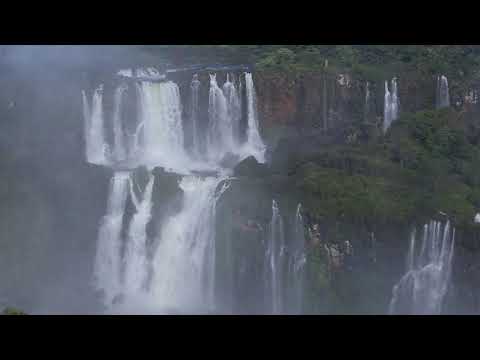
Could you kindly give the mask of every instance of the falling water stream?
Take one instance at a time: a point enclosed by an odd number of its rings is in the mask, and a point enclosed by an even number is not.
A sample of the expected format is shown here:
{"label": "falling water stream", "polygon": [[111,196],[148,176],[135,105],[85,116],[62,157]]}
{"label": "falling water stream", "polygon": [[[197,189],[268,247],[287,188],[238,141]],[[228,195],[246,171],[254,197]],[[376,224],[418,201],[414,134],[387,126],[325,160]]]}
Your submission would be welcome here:
{"label": "falling water stream", "polygon": [[[111,181],[107,212],[100,226],[95,266],[95,287],[102,292],[106,313],[179,313],[183,312],[200,313],[215,311],[215,233],[216,203],[229,186],[230,169],[220,166],[221,159],[228,153],[238,156],[238,161],[250,155],[256,156],[258,161],[263,162],[265,147],[259,133],[253,80],[250,73],[245,74],[248,109],[247,139],[243,144],[240,138],[241,96],[234,81],[228,76],[222,88],[217,85],[216,74],[210,74],[209,107],[209,120],[206,131],[207,148],[203,151],[200,145],[202,138],[198,120],[200,83],[196,75],[191,82],[191,113],[193,129],[193,152],[185,148],[184,129],[182,117],[183,108],[178,85],[171,81],[155,81],[163,77],[154,68],[120,72],[125,77],[134,75],[141,80],[134,85],[137,91],[138,113],[134,132],[127,132],[122,112],[122,102],[128,86],[123,84],[116,89],[114,96],[113,126],[114,142],[109,146],[104,137],[104,114],[102,108],[102,85],[95,92],[90,106],[86,93],[82,93],[86,129],[87,161],[113,168],[115,172]],[[164,217],[154,239],[149,240],[146,229],[152,218],[153,195],[155,187],[160,185],[151,171],[155,167],[162,167],[168,171],[181,175],[179,186],[182,196],[179,210]],[[150,174],[144,187],[137,183],[131,171],[139,165],[146,166]],[[135,210],[128,223],[126,233],[122,231],[128,199]],[[217,175],[197,176],[194,171],[215,171]],[[132,170],[116,171],[120,161]],[[272,273],[274,290],[279,291],[278,278]],[[111,153],[113,158],[106,160],[105,153]]]}

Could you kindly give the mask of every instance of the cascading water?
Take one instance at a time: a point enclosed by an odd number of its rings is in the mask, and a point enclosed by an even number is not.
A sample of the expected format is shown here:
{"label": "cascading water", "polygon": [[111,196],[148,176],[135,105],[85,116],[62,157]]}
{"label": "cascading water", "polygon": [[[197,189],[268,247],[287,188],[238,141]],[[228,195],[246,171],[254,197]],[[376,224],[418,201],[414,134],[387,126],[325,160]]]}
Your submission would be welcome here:
{"label": "cascading water", "polygon": [[[216,189],[225,178],[203,178],[186,175],[179,184],[184,193],[182,207],[182,211],[168,219],[161,231],[158,248],[153,260],[154,277],[152,283],[152,291],[154,298],[158,300],[158,306],[164,308],[173,308],[192,309],[203,311],[212,310],[213,306],[215,244],[215,213],[217,200],[228,186],[223,186],[217,194]],[[196,309],[198,304],[204,304],[206,308]]]}
{"label": "cascading water", "polygon": [[132,201],[135,205],[136,211],[130,223],[128,233],[128,241],[124,257],[125,270],[124,281],[125,295],[134,294],[145,289],[145,283],[147,279],[147,271],[148,267],[147,260],[147,240],[146,227],[151,218],[152,194],[154,183],[154,176],[151,174],[149,180],[145,188],[141,201],[137,201],[133,185],[133,180],[130,181],[130,194]]}
{"label": "cascading water", "polygon": [[241,111],[241,107],[240,96],[235,86],[234,82],[230,81],[230,76],[231,75],[227,74],[227,79],[223,86],[223,91],[225,95],[227,102],[227,116],[229,117],[232,124],[232,131],[233,141],[235,145],[238,145],[240,140],[240,131]]}
{"label": "cascading water", "polygon": [[127,87],[125,84],[121,84],[115,91],[114,100],[113,122],[114,142],[114,149],[113,153],[115,161],[119,162],[125,160],[126,160],[127,152],[124,142],[124,135],[122,125],[121,111],[122,109],[122,101],[124,93],[127,89]]}
{"label": "cascading water", "polygon": [[108,200],[107,212],[100,225],[98,244],[94,268],[95,284],[96,288],[104,292],[104,301],[105,305],[109,306],[117,295],[119,295],[121,290],[120,276],[121,262],[121,233],[126,202],[129,188],[130,174],[126,172],[116,172],[111,179],[110,190]]}
{"label": "cascading water", "polygon": [[247,110],[248,125],[247,132],[247,141],[246,146],[248,150],[247,151],[255,156],[258,162],[263,163],[265,162],[265,155],[266,147],[260,135],[259,130],[258,118],[256,102],[256,94],[254,85],[252,75],[251,73],[245,73],[246,92]]}
{"label": "cascading water", "polygon": [[233,134],[233,126],[231,117],[229,116],[227,99],[223,91],[218,86],[216,78],[216,74],[210,74],[209,107],[209,122],[207,134],[207,152],[210,159],[218,162],[224,154],[234,149]]}
{"label": "cascading water", "polygon": [[[135,70],[138,114],[133,132],[120,116],[125,86],[117,88],[114,97],[113,127],[114,139],[113,161],[99,160],[98,153],[105,154],[103,134],[102,86],[95,93],[91,110],[84,92],[84,110],[87,128],[87,159],[117,169],[122,160],[128,160],[129,168],[145,164],[150,174],[141,199],[137,198],[133,174],[116,170],[112,178],[108,209],[100,228],[95,267],[96,288],[104,291],[104,302],[110,312],[130,313],[147,311],[151,313],[163,312],[174,307],[175,311],[206,312],[215,310],[215,225],[217,201],[228,187],[228,174],[232,171],[219,165],[227,151],[241,157],[253,155],[263,162],[265,147],[259,135],[255,95],[251,73],[247,82],[248,122],[246,143],[240,144],[239,130],[241,117],[241,96],[229,76],[221,90],[216,81],[216,75],[211,75],[209,99],[209,121],[205,151],[200,145],[201,133],[198,121],[199,93],[200,82],[195,76],[191,83],[192,97],[193,155],[185,149],[181,99],[178,86],[170,81],[157,82],[162,76],[154,69]],[[184,196],[179,208],[162,219],[155,238],[148,238],[146,229],[152,218],[154,188],[160,185],[154,181],[152,170],[156,165],[183,176],[178,185]],[[273,253],[275,272],[271,276],[274,293],[274,311],[280,312],[282,286],[281,274],[277,273],[284,266],[278,262],[283,258],[283,225],[277,208],[272,225]],[[121,231],[129,193],[135,209],[126,231]],[[200,177],[191,175],[192,171],[205,168],[220,171],[218,176]],[[119,74],[125,77],[133,76],[133,71]],[[126,233],[126,239],[122,239],[122,233]],[[206,156],[210,161],[202,160]]]}
{"label": "cascading water", "polygon": [[200,145],[201,141],[201,136],[199,124],[199,91],[201,83],[198,79],[198,75],[194,74],[191,84],[191,112],[192,134],[192,151],[193,155],[197,157],[200,155],[201,151]]}
{"label": "cascading water", "polygon": [[143,163],[152,165],[161,166],[171,169],[179,169],[184,170],[188,163],[188,157],[184,149],[184,137],[181,112],[182,110],[179,89],[175,83],[169,81],[160,83],[142,82],[139,87],[141,110],[141,119],[140,123],[143,123],[144,145],[143,154]]}
{"label": "cascading water", "polygon": [[100,164],[105,164],[106,160],[105,155],[107,146],[106,145],[104,134],[103,100],[103,85],[100,85],[94,92],[91,107],[89,105],[85,91],[82,92],[82,96],[85,120],[86,159],[89,163]]}
{"label": "cascading water", "polygon": [[445,225],[437,221],[431,221],[429,224],[424,226],[423,239],[419,253],[416,252],[416,236],[415,231],[412,232],[409,251],[407,257],[407,272],[393,288],[393,294],[389,309],[390,314],[441,314],[442,310],[443,301],[448,289],[451,272],[451,268],[454,249],[455,235],[455,229],[450,229],[450,223],[447,221]]}
{"label": "cascading water", "polygon": [[399,102],[398,98],[396,77],[391,80],[391,93],[388,87],[388,83],[389,82],[385,81],[385,86],[384,109],[384,118],[383,129],[385,133],[391,125],[392,122],[395,121],[398,117]]}
{"label": "cascading water", "polygon": [[436,104],[436,108],[438,109],[451,106],[450,105],[450,101],[448,83],[447,77],[443,75],[437,77],[437,85]]}
{"label": "cascading water", "polygon": [[295,216],[293,239],[289,256],[288,265],[288,278],[290,282],[289,291],[290,299],[288,313],[299,314],[303,311],[302,310],[304,277],[304,273],[306,261],[305,244],[305,232],[301,204],[298,204]]}
{"label": "cascading water", "polygon": [[285,255],[285,248],[284,227],[282,218],[279,212],[278,206],[275,200],[272,200],[272,217],[270,225],[266,255],[267,267],[267,286],[266,288],[269,293],[269,297],[271,300],[271,310],[273,314],[281,314],[283,310],[283,263]]}

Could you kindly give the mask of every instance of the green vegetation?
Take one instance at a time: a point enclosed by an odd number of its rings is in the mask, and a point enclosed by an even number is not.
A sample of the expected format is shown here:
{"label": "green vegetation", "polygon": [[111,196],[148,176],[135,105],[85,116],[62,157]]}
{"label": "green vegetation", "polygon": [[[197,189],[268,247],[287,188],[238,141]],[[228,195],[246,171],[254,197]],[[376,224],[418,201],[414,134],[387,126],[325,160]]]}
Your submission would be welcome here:
{"label": "green vegetation", "polygon": [[27,315],[26,313],[18,309],[12,307],[8,307],[3,310],[2,315]]}
{"label": "green vegetation", "polygon": [[434,215],[440,211],[449,214],[458,226],[471,225],[475,214],[480,204],[480,169],[477,165],[480,159],[480,146],[476,140],[479,136],[478,129],[472,127],[452,109],[424,111],[412,114],[407,113],[394,123],[387,135],[374,144],[359,143],[355,144],[334,145],[320,149],[315,153],[303,158],[299,156],[295,157],[297,186],[304,193],[305,203],[316,217],[323,218],[342,218],[359,223],[408,222]]}

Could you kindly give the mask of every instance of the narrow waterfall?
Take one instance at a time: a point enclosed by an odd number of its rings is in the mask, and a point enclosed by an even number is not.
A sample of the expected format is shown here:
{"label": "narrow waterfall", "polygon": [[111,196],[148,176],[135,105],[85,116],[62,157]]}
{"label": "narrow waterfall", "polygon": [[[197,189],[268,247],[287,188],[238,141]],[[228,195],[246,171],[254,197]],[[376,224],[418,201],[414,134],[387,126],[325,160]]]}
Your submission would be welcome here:
{"label": "narrow waterfall", "polygon": [[230,74],[227,74],[227,79],[223,86],[223,91],[227,101],[227,114],[232,124],[232,131],[233,141],[235,145],[238,145],[240,141],[240,130],[241,112],[241,108],[240,95],[234,83],[235,82],[230,81]]}
{"label": "narrow waterfall", "polygon": [[436,103],[436,108],[438,109],[451,106],[450,105],[450,101],[448,83],[447,77],[443,75],[437,77],[437,82]]}
{"label": "narrow waterfall", "polygon": [[281,314],[283,311],[283,264],[285,252],[284,245],[285,241],[284,234],[284,227],[283,220],[279,212],[278,206],[275,200],[272,200],[272,217],[270,225],[266,255],[267,265],[267,289],[271,302],[271,309],[273,314]]}
{"label": "narrow waterfall", "polygon": [[246,89],[247,113],[248,122],[247,135],[247,147],[249,152],[253,154],[260,163],[265,163],[265,155],[266,147],[260,135],[258,118],[256,102],[256,94],[253,79],[251,73],[245,73]]}
{"label": "narrow waterfall", "polygon": [[105,141],[104,130],[103,101],[103,85],[100,85],[94,92],[91,107],[89,106],[86,94],[83,90],[82,96],[85,120],[86,159],[89,163],[100,164],[105,164],[106,160],[105,155],[107,146]]}
{"label": "narrow waterfall", "polygon": [[302,310],[303,297],[304,273],[306,261],[305,244],[305,231],[302,213],[302,208],[301,204],[298,204],[295,216],[294,230],[291,248],[289,255],[288,266],[288,278],[290,282],[289,291],[290,302],[288,312],[294,314],[300,314]]}
{"label": "narrow waterfall", "polygon": [[130,223],[128,233],[128,241],[124,257],[125,270],[124,281],[124,287],[126,295],[135,294],[140,291],[144,290],[147,277],[148,264],[147,263],[147,240],[146,227],[151,218],[152,194],[154,183],[154,176],[150,175],[149,180],[145,188],[141,201],[137,201],[133,185],[133,178],[130,182],[130,194],[132,201],[135,205],[136,211]]}
{"label": "narrow waterfall", "polygon": [[122,124],[121,112],[122,108],[122,101],[124,92],[127,90],[127,86],[125,84],[121,84],[115,91],[114,100],[113,120],[114,144],[114,148],[113,153],[115,161],[119,162],[125,160],[127,155],[127,151],[125,147],[124,140],[124,134]]}
{"label": "narrow waterfall", "polygon": [[194,156],[198,157],[201,152],[201,136],[199,120],[199,91],[201,83],[198,79],[198,75],[194,73],[191,85],[191,114],[190,112],[192,127],[192,152]]}
{"label": "narrow waterfall", "polygon": [[121,258],[121,233],[126,202],[128,194],[130,174],[126,172],[116,172],[111,179],[110,190],[108,200],[107,212],[102,221],[99,232],[98,244],[94,268],[95,284],[96,288],[104,292],[104,300],[106,306],[110,305],[116,296],[120,294],[121,288],[120,280]]}
{"label": "narrow waterfall", "polygon": [[448,220],[444,225],[437,221],[431,221],[428,225],[424,225],[423,238],[421,245],[420,252],[416,252],[416,236],[415,231],[412,232],[409,251],[407,257],[407,272],[394,287],[389,309],[390,314],[441,314],[442,310],[443,301],[448,289],[450,278],[455,239],[455,229],[450,227]]}
{"label": "narrow waterfall", "polygon": [[209,158],[215,161],[219,161],[223,156],[226,153],[230,151],[234,148],[233,135],[233,129],[232,120],[228,113],[228,104],[224,92],[218,86],[216,78],[216,74],[210,74],[209,107],[209,122],[207,134],[207,150]]}
{"label": "narrow waterfall", "polygon": [[[182,209],[178,214],[171,216],[161,230],[158,247],[153,260],[154,277],[152,283],[153,298],[158,299],[158,306],[164,308],[177,308],[204,311],[212,310],[213,306],[215,244],[215,223],[216,201],[226,189],[225,184],[217,194],[216,190],[218,185],[225,179],[221,177],[215,178],[211,177],[203,179],[199,177],[185,176],[180,183],[180,188],[184,191]],[[199,304],[203,304],[207,308],[195,309]]]}
{"label": "narrow waterfall", "polygon": [[384,118],[383,129],[385,133],[391,125],[391,123],[397,119],[399,110],[399,104],[396,78],[391,79],[391,93],[388,87],[388,83],[389,82],[385,81],[385,85],[384,108]]}

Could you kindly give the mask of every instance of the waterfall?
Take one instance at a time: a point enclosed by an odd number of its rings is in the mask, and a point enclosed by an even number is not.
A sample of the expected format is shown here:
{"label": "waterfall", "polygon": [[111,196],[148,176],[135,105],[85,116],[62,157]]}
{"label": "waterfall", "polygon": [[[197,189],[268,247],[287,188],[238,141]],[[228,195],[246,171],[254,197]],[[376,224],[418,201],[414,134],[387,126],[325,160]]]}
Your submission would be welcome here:
{"label": "waterfall", "polygon": [[385,81],[385,86],[384,109],[384,125],[383,129],[385,133],[391,125],[392,122],[398,118],[399,104],[397,86],[396,78],[391,79],[391,93],[389,90],[387,81]]}
{"label": "waterfall", "polygon": [[200,146],[201,136],[199,124],[199,94],[200,82],[198,79],[198,75],[194,73],[191,85],[191,111],[192,133],[192,151],[194,155],[198,157],[200,154]]}
{"label": "waterfall", "polygon": [[410,245],[407,257],[407,272],[394,287],[389,309],[390,314],[406,313],[415,314],[441,314],[442,310],[443,301],[448,289],[450,279],[455,237],[455,228],[451,229],[450,224],[448,221],[444,225],[437,221],[432,221],[428,224],[424,225],[423,238],[419,254],[416,253],[416,234],[413,230],[410,240]]}
{"label": "waterfall", "polygon": [[105,154],[107,147],[105,142],[104,133],[103,102],[103,85],[100,85],[94,92],[91,107],[90,109],[85,91],[82,92],[82,96],[85,121],[86,158],[89,163],[100,164],[106,164]]}
{"label": "waterfall", "polygon": [[304,277],[304,273],[306,261],[305,244],[305,232],[301,204],[298,204],[295,216],[294,231],[291,249],[288,270],[290,283],[290,296],[291,298],[289,312],[295,314],[300,314],[302,311]]}
{"label": "waterfall", "polygon": [[[253,155],[264,162],[265,146],[259,136],[255,94],[251,74],[247,74],[248,134],[246,143],[240,145],[241,96],[234,81],[228,76],[221,89],[218,85],[215,74],[210,74],[209,109],[209,122],[206,131],[206,153],[208,161],[203,160],[199,111],[199,79],[194,75],[191,86],[192,153],[185,148],[181,98],[178,85],[171,81],[151,82],[162,77],[155,69],[138,69],[134,72],[122,72],[118,75],[136,77],[137,119],[122,119],[122,107],[126,86],[122,84],[115,90],[112,122],[114,139],[113,162],[105,161],[106,146],[103,138],[102,85],[97,89],[90,107],[86,94],[82,92],[87,138],[87,159],[115,169],[119,162],[127,160],[130,167],[145,165],[151,175],[140,196],[130,171],[115,171],[111,180],[107,211],[100,225],[94,271],[96,288],[103,291],[103,300],[109,312],[163,312],[169,309],[199,313],[215,310],[216,248],[216,203],[229,186],[228,175],[231,171],[222,165],[222,158],[229,152],[238,157]],[[283,306],[281,295],[283,288],[281,276],[284,247],[283,224],[275,204],[276,213],[272,220],[271,252],[274,258],[274,271],[270,277],[274,288],[273,305],[276,314]],[[158,166],[182,176],[178,185],[182,193],[181,204],[176,204],[176,197],[162,209],[158,219],[153,218],[152,208],[158,199],[154,199],[155,187],[161,186],[161,181],[154,181],[152,169]],[[217,169],[220,174],[216,176],[201,177],[192,175],[193,171]],[[130,218],[124,219],[129,195],[135,210]],[[152,238],[147,237],[147,225],[154,219],[156,225]]]}
{"label": "waterfall", "polygon": [[160,307],[173,308],[193,309],[199,304],[204,304],[207,308],[200,311],[210,310],[214,305],[213,294],[214,288],[215,244],[215,216],[217,200],[226,189],[226,184],[216,193],[217,186],[225,179],[221,177],[215,178],[211,177],[203,178],[192,176],[184,176],[180,183],[180,187],[184,193],[183,197],[182,210],[169,218],[162,228],[159,241],[159,245],[153,260],[153,272],[152,291]]}
{"label": "waterfall", "polygon": [[133,187],[133,178],[130,182],[130,193],[132,200],[136,207],[136,211],[130,223],[128,233],[128,241],[124,257],[125,270],[124,285],[126,295],[133,294],[144,289],[144,286],[147,279],[147,240],[146,227],[151,218],[152,196],[154,181],[154,176],[150,175],[149,180],[145,188],[141,201],[137,201]]}
{"label": "waterfall", "polygon": [[451,106],[450,105],[449,90],[447,77],[443,75],[437,77],[437,82],[436,103],[436,108],[438,109]]}
{"label": "waterfall", "polygon": [[139,87],[139,91],[141,108],[141,120],[144,136],[143,163],[177,169],[186,167],[188,163],[188,158],[184,148],[184,137],[182,119],[182,110],[179,89],[175,83],[170,81],[160,83],[142,82]]}
{"label": "waterfall", "polygon": [[233,150],[234,146],[233,139],[233,129],[232,120],[228,113],[228,106],[227,99],[223,91],[218,86],[216,78],[216,74],[210,74],[209,106],[208,110],[209,114],[209,122],[207,134],[207,152],[210,159],[219,161],[226,152]]}
{"label": "waterfall", "polygon": [[115,91],[114,100],[113,121],[114,143],[114,157],[115,161],[122,161],[126,159],[127,150],[125,148],[121,114],[123,94],[128,87],[124,84],[120,84]]}
{"label": "waterfall", "polygon": [[267,289],[270,293],[272,314],[281,314],[283,310],[283,262],[285,253],[284,250],[284,234],[283,221],[278,208],[276,201],[272,199],[272,217],[270,225],[266,255],[267,265]]}
{"label": "waterfall", "polygon": [[240,130],[241,112],[241,108],[240,95],[236,88],[234,83],[230,81],[230,77],[227,73],[227,79],[223,86],[223,91],[227,101],[227,115],[232,125],[232,132],[233,140],[234,144],[238,145],[240,141]]}
{"label": "waterfall", "polygon": [[266,147],[260,135],[259,128],[256,99],[256,94],[254,85],[252,75],[251,73],[245,73],[246,89],[247,113],[248,122],[247,135],[247,147],[249,152],[255,156],[258,162],[263,163],[265,162],[265,153]]}
{"label": "waterfall", "polygon": [[115,297],[119,294],[120,290],[121,246],[121,233],[125,207],[128,194],[128,190],[130,174],[125,172],[115,172],[111,180],[110,189],[108,200],[107,212],[102,221],[100,226],[98,244],[94,268],[95,284],[97,289],[104,292],[104,301],[106,305],[111,304]]}

